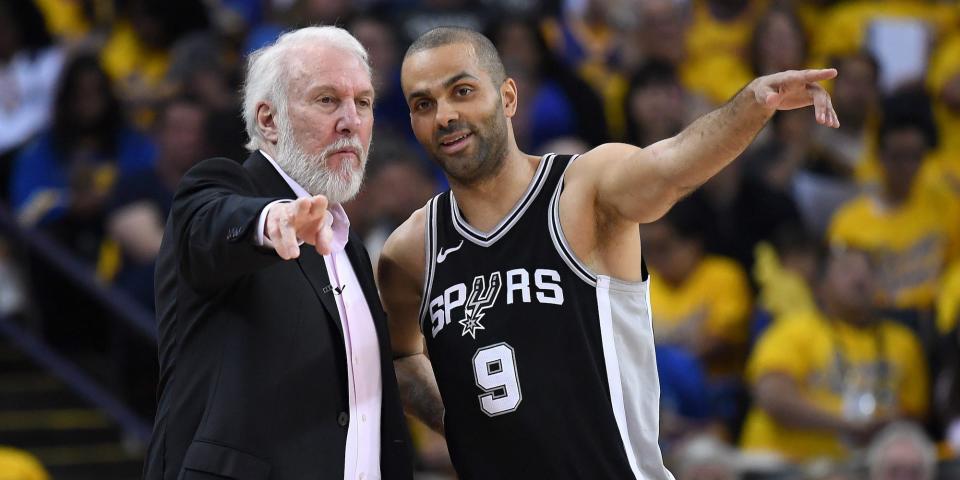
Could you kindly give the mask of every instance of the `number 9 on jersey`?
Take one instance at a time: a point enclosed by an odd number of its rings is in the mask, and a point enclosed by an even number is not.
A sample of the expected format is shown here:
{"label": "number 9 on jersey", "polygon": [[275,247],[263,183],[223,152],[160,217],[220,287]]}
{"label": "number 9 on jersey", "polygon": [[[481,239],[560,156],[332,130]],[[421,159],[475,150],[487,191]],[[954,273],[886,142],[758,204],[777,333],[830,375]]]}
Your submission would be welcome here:
{"label": "number 9 on jersey", "polygon": [[515,411],[523,398],[519,384],[514,351],[512,347],[504,342],[478,349],[473,358],[475,380],[477,385],[484,393],[479,396],[480,406],[483,412],[492,417]]}

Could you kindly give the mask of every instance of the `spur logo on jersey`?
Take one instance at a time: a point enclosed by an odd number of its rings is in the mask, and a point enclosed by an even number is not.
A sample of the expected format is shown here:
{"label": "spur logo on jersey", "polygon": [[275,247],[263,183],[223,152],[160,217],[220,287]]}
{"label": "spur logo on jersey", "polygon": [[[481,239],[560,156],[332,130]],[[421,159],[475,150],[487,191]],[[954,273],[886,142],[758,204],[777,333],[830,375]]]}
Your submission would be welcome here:
{"label": "spur logo on jersey", "polygon": [[466,283],[459,283],[446,288],[442,294],[437,296],[430,301],[429,306],[431,325],[431,334],[435,338],[444,327],[456,320],[463,327],[461,336],[469,335],[475,339],[477,331],[487,329],[481,322],[484,318],[487,310],[494,306],[500,296],[501,290],[505,290],[505,305],[536,302],[540,304],[563,305],[564,299],[560,275],[556,270],[546,269],[535,269],[532,274],[526,269],[512,269],[501,275],[500,271],[474,277],[468,294]]}
{"label": "spur logo on jersey", "polygon": [[470,294],[465,309],[465,318],[461,319],[458,323],[463,326],[462,337],[469,333],[475,340],[476,330],[484,330],[485,328],[480,322],[485,315],[484,311],[493,306],[500,292],[501,280],[500,272],[495,272],[490,275],[489,283],[485,282],[484,276],[480,275],[474,278]]}

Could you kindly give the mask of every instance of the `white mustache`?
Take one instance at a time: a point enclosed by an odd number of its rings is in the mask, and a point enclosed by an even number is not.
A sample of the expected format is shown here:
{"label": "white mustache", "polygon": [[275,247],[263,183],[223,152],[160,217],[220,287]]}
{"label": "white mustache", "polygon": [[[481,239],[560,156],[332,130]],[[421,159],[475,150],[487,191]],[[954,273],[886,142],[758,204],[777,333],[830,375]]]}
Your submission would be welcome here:
{"label": "white mustache", "polygon": [[319,156],[325,160],[331,155],[337,152],[344,151],[349,151],[355,154],[358,158],[363,159],[365,150],[359,139],[356,136],[344,137],[339,138],[333,143],[324,148]]}

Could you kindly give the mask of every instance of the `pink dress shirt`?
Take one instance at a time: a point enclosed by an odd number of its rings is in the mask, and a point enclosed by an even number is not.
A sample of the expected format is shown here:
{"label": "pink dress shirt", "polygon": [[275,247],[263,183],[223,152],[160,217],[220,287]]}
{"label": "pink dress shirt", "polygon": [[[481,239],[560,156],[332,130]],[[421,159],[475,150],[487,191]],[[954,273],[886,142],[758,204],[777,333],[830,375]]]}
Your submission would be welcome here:
{"label": "pink dress shirt", "polygon": [[[380,422],[382,395],[382,385],[379,344],[371,313],[355,272],[344,250],[349,234],[349,219],[340,204],[330,204],[325,220],[333,231],[332,253],[323,256],[331,285],[340,290],[335,296],[341,321],[346,354],[349,406],[349,421],[345,453],[344,480],[371,480],[380,479]],[[260,150],[299,198],[312,196],[279,167],[271,156]],[[263,235],[267,213],[274,204],[289,201],[281,200],[267,205],[261,213],[258,224],[257,243],[262,246],[272,246],[272,242]]]}

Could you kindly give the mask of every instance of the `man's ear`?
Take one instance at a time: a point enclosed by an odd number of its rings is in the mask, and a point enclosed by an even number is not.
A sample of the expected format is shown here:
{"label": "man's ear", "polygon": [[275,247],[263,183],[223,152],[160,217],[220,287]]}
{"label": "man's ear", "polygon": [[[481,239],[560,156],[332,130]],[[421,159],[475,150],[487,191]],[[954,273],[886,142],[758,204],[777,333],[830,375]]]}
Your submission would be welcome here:
{"label": "man's ear", "polygon": [[507,78],[500,87],[501,100],[502,98],[504,113],[508,118],[512,118],[515,114],[517,109],[518,99],[517,85],[512,78]]}
{"label": "man's ear", "polygon": [[263,101],[257,104],[256,117],[257,127],[263,136],[268,142],[277,144],[279,136],[279,127],[277,123],[277,111],[271,103]]}

